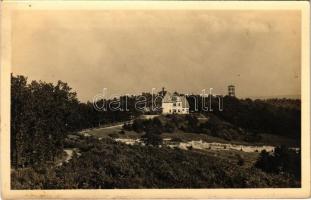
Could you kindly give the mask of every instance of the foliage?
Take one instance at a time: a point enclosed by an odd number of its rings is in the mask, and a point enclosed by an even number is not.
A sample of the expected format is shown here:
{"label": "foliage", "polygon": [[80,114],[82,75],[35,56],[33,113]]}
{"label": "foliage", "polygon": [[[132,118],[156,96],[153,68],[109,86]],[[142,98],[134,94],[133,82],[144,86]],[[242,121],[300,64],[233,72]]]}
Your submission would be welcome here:
{"label": "foliage", "polygon": [[245,161],[243,157],[239,154],[237,154],[238,162],[237,160],[237,165],[242,166],[244,165]]}
{"label": "foliage", "polygon": [[155,130],[159,133],[161,133],[163,130],[163,126],[161,122],[158,118],[148,119],[143,119],[139,118],[134,120],[132,125],[130,126],[131,125],[122,126],[128,130],[135,130],[133,131],[140,133]]}
{"label": "foliage", "polygon": [[276,147],[274,153],[272,154],[269,153],[264,150],[260,153],[260,156],[255,164],[255,167],[259,168],[266,172],[271,173],[275,173],[279,174],[282,173],[286,173],[292,175],[298,180],[300,180],[301,176],[301,156],[300,151],[296,152],[296,150],[292,150],[284,146],[280,146],[282,147]]}
{"label": "foliage", "polygon": [[[286,100],[281,101],[241,100],[230,97],[224,97],[224,112],[219,112],[215,108],[213,114],[198,110],[207,117],[209,121],[201,122],[196,115],[169,115],[146,120],[136,118],[131,126],[128,122],[123,126],[123,130],[133,130],[140,133],[146,133],[141,137],[147,145],[144,147],[136,145],[132,146],[116,143],[109,139],[97,140],[91,137],[71,138],[67,135],[83,129],[97,127],[105,124],[123,121],[129,121],[143,112],[135,110],[135,104],[136,96],[121,96],[121,108],[128,107],[128,112],[114,111],[108,108],[105,112],[98,112],[90,102],[84,103],[78,101],[76,93],[66,83],[59,81],[55,84],[38,81],[27,82],[27,77],[11,75],[11,143],[12,185],[13,189],[110,188],[196,188],[243,187],[300,187],[300,154],[283,147],[276,148],[273,155],[263,152],[253,168],[245,168],[243,157],[234,163],[224,159],[212,157],[199,152],[155,147],[162,143],[161,132],[173,133],[179,130],[187,132],[204,133],[230,140],[235,139],[242,139],[248,141],[256,141],[260,139],[256,132],[265,132],[300,139],[300,101],[291,102]],[[63,154],[63,147],[78,148],[83,155],[74,154],[71,161],[60,166],[53,165]],[[153,95],[145,93],[149,106]],[[104,105],[109,105],[113,100],[99,100]],[[193,102],[189,101],[190,107],[193,112]],[[117,134],[110,134],[110,137],[117,137]],[[217,103],[213,98],[213,106]]]}
{"label": "foliage", "polygon": [[123,124],[122,129],[128,131],[132,131],[133,129],[133,128],[132,124],[131,124],[127,122]]}
{"label": "foliage", "polygon": [[[109,123],[129,120],[132,115],[138,115],[132,109],[128,112],[116,111],[108,110],[104,112],[100,112],[94,109],[93,104],[89,102],[85,103],[79,102],[75,93],[66,83],[59,81],[55,84],[39,81],[33,81],[27,84],[27,78],[23,76],[12,76],[11,77],[11,139],[11,160],[12,166],[16,168],[21,167],[25,167],[39,165],[48,161],[54,161],[59,154],[63,152],[64,141],[68,133],[87,128],[90,128]],[[129,98],[129,105],[133,105],[133,98]]]}
{"label": "foliage", "polygon": [[175,132],[179,130],[184,132],[193,133],[201,133],[210,135],[228,140],[238,139],[242,140],[251,141],[257,141],[261,138],[254,133],[247,133],[241,129],[225,121],[220,119],[215,115],[209,113],[205,118],[204,122],[200,122],[196,114],[182,115],[169,115],[156,117],[152,119],[135,119],[132,125],[126,124],[122,126],[128,130],[133,130],[140,133],[145,132],[149,130],[155,130],[159,133],[164,132],[171,133]]}
{"label": "foliage", "polygon": [[113,138],[118,138],[120,136],[116,133],[111,133],[107,135],[110,137]]}
{"label": "foliage", "polygon": [[[300,141],[301,121],[301,115],[300,100],[282,99],[259,100],[243,99],[227,96],[223,97],[222,105],[223,105],[222,110],[219,110],[219,98],[215,97],[211,97],[211,107],[208,112],[202,110],[202,99],[199,95],[192,95],[187,97],[191,112],[201,113],[205,115],[212,113],[220,119],[242,128],[251,132],[262,132],[294,138]],[[209,102],[209,96],[205,102]]]}
{"label": "foliage", "polygon": [[80,108],[76,95],[66,83],[58,81],[56,85],[49,83],[33,81],[29,84],[27,84],[27,80],[24,76],[11,77],[11,78],[12,83],[11,92],[12,96],[11,117],[11,158],[13,166],[18,167],[36,166],[48,161],[54,161],[57,155],[63,152],[63,143],[66,131],[74,130],[79,116],[72,115],[74,111]]}
{"label": "foliage", "polygon": [[185,120],[187,121],[187,125],[185,131],[190,132],[200,132],[200,130],[198,130],[198,124],[199,122],[196,116],[194,115],[186,115]]}
{"label": "foliage", "polygon": [[[238,166],[235,162],[231,162],[225,159],[218,158],[197,152],[176,149],[172,149],[164,147],[160,148],[152,146],[127,145],[104,139],[100,141],[90,138],[88,138],[85,144],[89,148],[80,149],[82,156],[74,156],[69,163],[65,163],[61,166],[45,171],[34,170],[26,171],[24,170],[12,172],[12,189],[32,189],[36,188],[53,189],[73,189],[78,188],[82,189],[117,188],[243,188],[248,187],[252,188],[261,187],[299,187],[300,183],[287,176],[268,174],[255,168],[247,168]],[[29,177],[34,182],[28,183],[27,181]]]}
{"label": "foliage", "polygon": [[157,146],[161,145],[163,141],[162,140],[161,136],[158,134],[150,132],[147,132],[146,134],[142,136],[142,140],[144,143],[144,144],[148,145]]}

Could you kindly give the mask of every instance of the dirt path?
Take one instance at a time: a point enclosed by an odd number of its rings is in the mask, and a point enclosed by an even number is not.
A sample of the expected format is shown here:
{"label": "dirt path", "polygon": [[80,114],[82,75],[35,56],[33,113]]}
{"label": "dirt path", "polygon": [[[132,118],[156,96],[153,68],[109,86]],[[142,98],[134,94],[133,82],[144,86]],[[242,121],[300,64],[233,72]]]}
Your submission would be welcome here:
{"label": "dirt path", "polygon": [[85,133],[89,132],[90,131],[103,130],[117,128],[122,127],[124,123],[133,123],[133,120],[128,121],[120,122],[120,124],[115,124],[110,126],[102,127],[95,128],[91,129],[86,129],[79,132],[80,133],[84,134]]}

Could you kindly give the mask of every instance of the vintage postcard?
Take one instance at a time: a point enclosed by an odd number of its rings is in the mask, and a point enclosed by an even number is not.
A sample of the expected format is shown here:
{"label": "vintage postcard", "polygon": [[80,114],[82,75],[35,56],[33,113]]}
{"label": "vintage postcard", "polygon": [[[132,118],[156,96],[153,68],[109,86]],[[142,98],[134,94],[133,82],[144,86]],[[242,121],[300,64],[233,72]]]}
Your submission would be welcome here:
{"label": "vintage postcard", "polygon": [[13,2],[1,1],[1,189],[3,199],[85,198],[144,199],[161,198],[171,199],[226,198],[301,198],[310,196],[310,69],[309,2],[268,2],[132,1],[85,1],[21,1]]}

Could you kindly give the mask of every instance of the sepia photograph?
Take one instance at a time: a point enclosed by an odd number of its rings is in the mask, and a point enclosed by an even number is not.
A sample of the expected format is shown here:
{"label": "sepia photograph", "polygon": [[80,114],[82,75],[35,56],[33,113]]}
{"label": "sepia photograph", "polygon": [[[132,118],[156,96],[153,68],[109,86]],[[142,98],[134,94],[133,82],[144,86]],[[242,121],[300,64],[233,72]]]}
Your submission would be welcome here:
{"label": "sepia photograph", "polygon": [[[223,9],[207,2],[169,3],[137,3],[137,7],[118,3],[108,6],[107,2],[96,8],[70,3],[58,8],[53,3],[50,9],[43,3],[33,2],[16,4],[1,4],[5,11],[1,17],[2,60],[1,67],[1,155],[8,165],[2,162],[2,187],[7,187],[12,194],[31,194],[25,198],[36,197],[36,191],[45,198],[58,194],[52,190],[71,191],[100,191],[120,191],[154,189],[160,192],[164,189],[203,189],[207,191],[214,189],[250,189],[248,195],[252,196],[252,189],[294,189],[288,191],[293,197],[310,196],[310,163],[309,91],[309,67],[308,18],[309,6],[302,2],[280,3],[280,7],[267,3],[268,9],[240,6],[246,4],[241,3],[231,7],[226,2]],[[278,195],[275,190],[271,190],[270,194]],[[52,193],[39,193],[45,190]]]}

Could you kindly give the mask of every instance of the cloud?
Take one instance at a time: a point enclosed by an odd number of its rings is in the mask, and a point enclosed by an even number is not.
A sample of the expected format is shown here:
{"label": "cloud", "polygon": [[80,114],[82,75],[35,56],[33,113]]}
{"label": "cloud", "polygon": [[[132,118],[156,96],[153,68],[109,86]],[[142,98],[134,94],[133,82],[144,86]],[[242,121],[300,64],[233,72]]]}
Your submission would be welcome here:
{"label": "cloud", "polygon": [[268,96],[282,94],[295,94],[300,93],[300,79],[294,78],[300,71],[300,16],[298,12],[290,11],[190,11],[176,11],[78,11],[66,12],[58,11],[42,12],[38,11],[34,12],[18,11],[13,18],[12,34],[13,60],[13,73],[27,75],[31,79],[50,81],[54,82],[60,79],[67,82],[75,89],[82,100],[89,100],[104,87],[110,88],[110,92],[119,94],[126,93],[136,93],[164,86],[170,89],[188,93],[199,92],[205,88],[213,87],[217,93],[226,93],[227,84],[235,84],[237,88],[237,94],[241,96]]}

